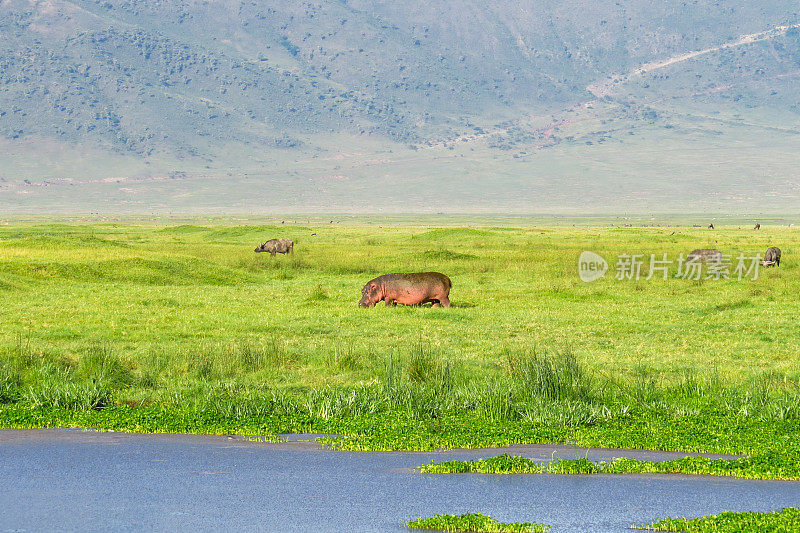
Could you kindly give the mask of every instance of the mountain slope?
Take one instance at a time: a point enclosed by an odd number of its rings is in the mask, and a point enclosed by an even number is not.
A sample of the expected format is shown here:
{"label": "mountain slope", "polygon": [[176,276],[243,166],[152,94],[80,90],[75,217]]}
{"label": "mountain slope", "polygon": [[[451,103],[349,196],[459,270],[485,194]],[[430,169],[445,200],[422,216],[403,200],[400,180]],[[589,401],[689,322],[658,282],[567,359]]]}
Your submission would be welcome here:
{"label": "mountain slope", "polygon": [[[719,209],[794,205],[797,177],[791,163],[800,130],[800,16],[795,2],[719,2],[710,0],[658,5],[646,1],[486,2],[459,0],[444,3],[332,0],[314,2],[166,1],[2,0],[0,12],[0,207],[10,211],[93,210],[101,198],[111,200],[103,209],[339,209],[436,210],[680,209],[688,199]],[[412,185],[451,190],[447,200],[406,202],[402,196]],[[719,183],[719,156],[733,157],[744,182],[728,190]],[[695,178],[664,173],[676,156],[658,153],[668,146],[679,151]],[[594,197],[576,202],[574,188],[593,181]],[[366,187],[387,192],[364,202],[355,195]],[[629,193],[620,195],[620,175]],[[678,148],[703,152],[698,158]]]}

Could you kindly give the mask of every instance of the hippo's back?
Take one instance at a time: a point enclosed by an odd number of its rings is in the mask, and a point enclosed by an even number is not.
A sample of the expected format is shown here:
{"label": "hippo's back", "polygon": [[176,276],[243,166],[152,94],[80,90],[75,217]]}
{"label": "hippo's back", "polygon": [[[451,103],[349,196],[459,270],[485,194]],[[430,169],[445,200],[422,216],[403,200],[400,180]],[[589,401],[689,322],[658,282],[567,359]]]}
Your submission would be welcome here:
{"label": "hippo's back", "polygon": [[416,284],[425,285],[431,285],[440,283],[449,289],[453,284],[448,277],[440,272],[411,272],[405,273],[386,274],[380,277],[387,279],[385,281],[398,281],[402,280]]}
{"label": "hippo's back", "polygon": [[383,275],[376,279],[388,285],[402,284],[406,284],[418,287],[433,287],[440,286],[448,290],[452,287],[452,283],[449,277],[441,273],[435,272],[424,272],[420,273],[395,273]]}

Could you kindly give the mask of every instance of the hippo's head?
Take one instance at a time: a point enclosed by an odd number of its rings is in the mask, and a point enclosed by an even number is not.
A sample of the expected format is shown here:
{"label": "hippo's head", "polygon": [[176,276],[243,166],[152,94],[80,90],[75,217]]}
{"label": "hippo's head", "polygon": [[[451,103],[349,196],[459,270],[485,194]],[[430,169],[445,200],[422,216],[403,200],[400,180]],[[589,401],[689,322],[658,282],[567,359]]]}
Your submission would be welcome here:
{"label": "hippo's head", "polygon": [[362,289],[362,297],[359,303],[359,307],[372,307],[380,300],[378,284],[374,281],[369,281]]}
{"label": "hippo's head", "polygon": [[258,246],[253,250],[257,253],[266,251],[265,250],[265,247],[266,243],[263,244]]}

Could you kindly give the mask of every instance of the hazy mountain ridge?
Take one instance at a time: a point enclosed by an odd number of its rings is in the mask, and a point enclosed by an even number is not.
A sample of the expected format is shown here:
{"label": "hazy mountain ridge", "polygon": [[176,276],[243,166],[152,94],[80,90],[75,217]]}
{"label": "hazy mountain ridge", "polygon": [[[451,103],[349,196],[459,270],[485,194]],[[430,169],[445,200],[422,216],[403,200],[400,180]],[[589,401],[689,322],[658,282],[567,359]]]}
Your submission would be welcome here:
{"label": "hazy mountain ridge", "polygon": [[[493,159],[518,182],[528,173],[559,172],[564,165],[553,152],[534,168],[518,166],[557,146],[572,158],[591,147],[610,146],[625,151],[621,144],[665,137],[675,142],[712,147],[738,140],[744,129],[781,136],[772,146],[791,145],[800,128],[800,30],[784,29],[762,40],[724,47],[746,35],[798,24],[800,7],[784,0],[769,3],[700,1],[654,5],[643,0],[587,2],[479,2],[462,0],[442,3],[334,0],[315,2],[164,1],[4,0],[0,4],[0,145],[7,153],[0,161],[0,203],[16,208],[29,200],[8,194],[41,194],[25,187],[118,176],[161,177],[182,170],[202,180],[226,180],[244,196],[249,187],[240,176],[262,174],[261,183],[297,201],[299,189],[310,181],[331,183],[312,195],[350,196],[338,188],[351,179],[366,184],[365,168],[396,167],[371,177],[376,186],[406,170],[412,181],[426,177],[435,182],[446,164],[473,189],[482,185],[491,191],[493,178],[484,176]],[[640,68],[707,48],[714,51],[642,72]],[[621,169],[648,176],[650,166]],[[763,174],[763,167],[744,167],[752,175]],[[407,161],[433,161],[417,168]]]}

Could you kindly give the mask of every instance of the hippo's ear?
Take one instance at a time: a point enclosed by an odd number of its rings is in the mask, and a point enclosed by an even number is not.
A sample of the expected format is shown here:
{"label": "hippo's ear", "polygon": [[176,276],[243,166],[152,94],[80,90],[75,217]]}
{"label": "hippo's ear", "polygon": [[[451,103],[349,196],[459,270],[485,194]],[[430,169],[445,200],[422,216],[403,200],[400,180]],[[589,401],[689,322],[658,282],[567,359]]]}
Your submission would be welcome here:
{"label": "hippo's ear", "polygon": [[369,289],[376,290],[377,288],[377,284],[374,282],[370,282],[369,287],[371,288]]}

